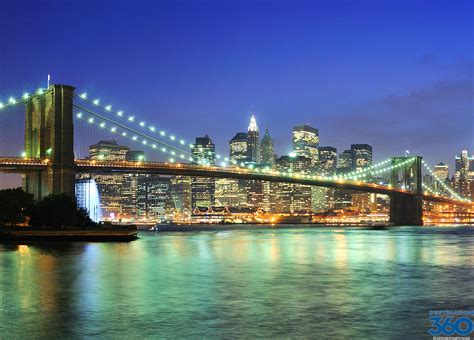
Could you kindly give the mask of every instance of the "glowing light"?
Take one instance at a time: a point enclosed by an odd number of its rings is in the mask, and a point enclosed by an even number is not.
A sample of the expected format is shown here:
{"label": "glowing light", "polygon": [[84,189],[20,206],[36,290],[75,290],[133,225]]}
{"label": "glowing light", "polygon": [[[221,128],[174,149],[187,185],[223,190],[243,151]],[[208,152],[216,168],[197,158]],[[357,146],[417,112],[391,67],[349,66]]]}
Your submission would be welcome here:
{"label": "glowing light", "polygon": [[37,94],[42,95],[44,92],[42,88],[38,88],[37,93]]}
{"label": "glowing light", "polygon": [[181,139],[179,142],[180,142],[180,144],[184,145],[185,143],[185,141]]}
{"label": "glowing light", "polygon": [[100,122],[100,127],[103,128],[104,128],[106,124],[103,122],[101,124]]}
{"label": "glowing light", "polygon": [[117,115],[121,117],[122,115],[123,117],[123,111],[119,111],[118,110]]}
{"label": "glowing light", "polygon": [[122,136],[125,136],[123,137],[127,136],[127,133],[126,132],[122,132]]}
{"label": "glowing light", "polygon": [[128,120],[132,122],[134,121],[135,117],[134,116],[130,116],[129,118],[128,116]]}
{"label": "glowing light", "polygon": [[4,105],[1,101],[0,103],[0,109],[3,109],[4,107]]}
{"label": "glowing light", "polygon": [[148,141],[144,140],[143,139],[142,144],[146,145],[148,143],[146,142]]}
{"label": "glowing light", "polygon": [[24,150],[21,154],[21,157],[25,158],[27,154],[26,153]]}
{"label": "glowing light", "polygon": [[107,111],[111,111],[112,107],[111,105],[107,105],[106,107],[105,105],[105,110]]}
{"label": "glowing light", "polygon": [[8,99],[8,102],[12,104],[16,104],[16,102],[15,98],[11,97]]}
{"label": "glowing light", "polygon": [[133,136],[132,140],[133,139],[135,141],[136,141],[138,137],[137,136]]}
{"label": "glowing light", "polygon": [[112,132],[116,132],[116,127],[112,127],[110,131]]}
{"label": "glowing light", "polygon": [[100,102],[99,99],[97,99],[93,101],[94,106],[95,105],[99,105]]}
{"label": "glowing light", "polygon": [[79,118],[82,118],[83,115],[82,112],[79,112],[79,114],[78,112],[76,116]]}
{"label": "glowing light", "polygon": [[160,131],[160,134],[161,136],[165,136],[165,132],[164,131]]}
{"label": "glowing light", "polygon": [[28,99],[29,98],[29,94],[25,92],[22,97],[24,99]]}
{"label": "glowing light", "polygon": [[139,125],[143,127],[145,126],[145,122],[142,121],[142,123],[141,121]]}
{"label": "glowing light", "polygon": [[90,123],[93,123],[94,121],[94,117],[93,119],[92,117],[88,119],[89,124]]}
{"label": "glowing light", "polygon": [[171,140],[175,140],[175,136],[171,135],[170,138]]}
{"label": "glowing light", "polygon": [[87,99],[87,93],[82,93],[79,97],[83,99]]}
{"label": "glowing light", "polygon": [[50,155],[52,151],[52,148],[50,148],[46,150],[46,154]]}
{"label": "glowing light", "polygon": [[149,127],[150,131],[154,132],[155,131],[155,127],[151,126]]}

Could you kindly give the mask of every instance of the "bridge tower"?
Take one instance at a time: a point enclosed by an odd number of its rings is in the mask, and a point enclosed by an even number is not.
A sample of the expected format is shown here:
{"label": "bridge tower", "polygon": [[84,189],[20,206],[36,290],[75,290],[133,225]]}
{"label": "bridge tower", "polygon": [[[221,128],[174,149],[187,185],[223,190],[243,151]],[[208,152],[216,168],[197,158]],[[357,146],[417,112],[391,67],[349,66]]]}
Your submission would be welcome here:
{"label": "bridge tower", "polygon": [[413,159],[413,161],[400,168],[393,168],[391,171],[391,186],[398,187],[400,183],[404,189],[410,190],[413,194],[411,195],[394,193],[390,196],[390,221],[396,225],[423,225],[422,213],[422,157],[418,156],[414,157],[396,157],[392,158],[392,165],[398,164],[409,159]]}
{"label": "bridge tower", "polygon": [[73,97],[75,88],[67,85],[52,85],[41,94],[31,96],[26,102],[25,150],[26,158],[49,160],[48,170],[34,173],[28,173],[23,176],[23,187],[25,191],[33,194],[36,199],[40,199],[50,194],[64,194],[75,195],[75,171],[73,147],[74,143],[73,114]]}

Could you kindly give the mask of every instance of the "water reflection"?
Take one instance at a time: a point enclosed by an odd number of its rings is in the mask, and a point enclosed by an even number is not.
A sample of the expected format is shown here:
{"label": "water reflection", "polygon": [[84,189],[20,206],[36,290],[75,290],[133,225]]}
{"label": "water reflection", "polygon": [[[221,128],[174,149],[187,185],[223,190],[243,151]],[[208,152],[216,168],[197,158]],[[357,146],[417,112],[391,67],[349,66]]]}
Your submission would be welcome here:
{"label": "water reflection", "polygon": [[380,231],[340,228],[246,230],[193,233],[143,233],[139,241],[128,243],[91,243],[0,245],[1,291],[0,317],[3,327],[13,337],[31,333],[50,338],[67,336],[170,337],[271,337],[328,335],[335,337],[374,337],[425,336],[427,313],[429,309],[459,309],[473,304],[474,231],[469,228],[407,228]]}

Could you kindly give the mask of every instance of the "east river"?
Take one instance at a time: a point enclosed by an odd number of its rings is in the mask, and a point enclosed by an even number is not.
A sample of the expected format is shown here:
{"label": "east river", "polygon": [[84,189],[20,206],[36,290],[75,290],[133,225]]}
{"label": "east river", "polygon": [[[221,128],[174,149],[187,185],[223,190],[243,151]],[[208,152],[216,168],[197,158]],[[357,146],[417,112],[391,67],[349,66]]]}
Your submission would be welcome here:
{"label": "east river", "polygon": [[329,227],[282,229],[251,229],[246,230],[169,233],[141,232],[139,240],[128,243],[78,243],[13,245],[0,243],[0,338],[79,338],[83,337],[122,338],[242,337],[247,338],[303,337],[314,338],[429,338],[429,310],[472,310],[474,306],[474,227],[401,227],[384,230]]}

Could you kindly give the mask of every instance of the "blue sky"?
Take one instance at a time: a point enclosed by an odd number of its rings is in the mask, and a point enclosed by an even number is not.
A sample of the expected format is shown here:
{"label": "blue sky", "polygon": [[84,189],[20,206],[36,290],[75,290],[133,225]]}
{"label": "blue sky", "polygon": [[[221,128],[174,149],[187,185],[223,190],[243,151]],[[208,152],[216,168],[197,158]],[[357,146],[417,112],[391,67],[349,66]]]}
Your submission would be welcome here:
{"label": "blue sky", "polygon": [[401,154],[407,149],[424,156],[430,163],[447,162],[452,168],[454,155],[464,149],[474,150],[473,57],[473,1],[148,1],[21,1],[4,2],[0,16],[0,99],[45,84],[46,73],[51,73],[54,82],[70,84],[103,100],[189,139],[205,134],[212,137],[221,153],[228,153],[228,141],[238,131],[246,130],[253,105],[261,131],[268,125],[279,155],[290,152],[291,126],[306,123],[320,129],[321,145],[331,145],[342,151],[353,143],[368,143],[373,145],[375,160]]}

